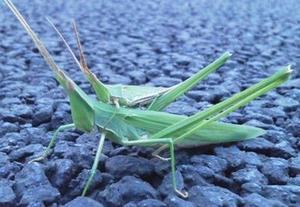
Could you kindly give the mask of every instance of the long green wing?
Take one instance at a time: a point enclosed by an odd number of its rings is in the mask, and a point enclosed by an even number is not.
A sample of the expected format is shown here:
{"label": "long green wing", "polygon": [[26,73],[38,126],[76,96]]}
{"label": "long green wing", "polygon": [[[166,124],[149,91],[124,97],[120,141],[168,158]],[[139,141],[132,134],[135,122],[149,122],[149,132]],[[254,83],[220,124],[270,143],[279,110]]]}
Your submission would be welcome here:
{"label": "long green wing", "polygon": [[[185,147],[189,147],[210,144],[238,141],[255,138],[264,134],[266,132],[262,129],[250,126],[233,124],[218,122],[213,122],[197,130],[184,139],[183,139],[176,143],[177,146]],[[144,130],[148,132],[150,137],[154,134],[174,124],[186,119],[186,116],[178,115],[171,114],[162,112],[153,113],[152,111],[149,113],[143,111],[142,113],[137,113],[127,116],[125,120],[128,124]],[[188,132],[188,128],[181,130],[174,133],[171,138],[175,139],[180,136],[184,133]]]}
{"label": "long green wing", "polygon": [[[192,147],[202,145],[222,143],[241,141],[249,139],[253,139],[266,133],[263,129],[258,128],[245,125],[240,125],[218,122],[212,122],[201,128],[195,131],[194,134],[190,135],[184,139],[181,139],[175,142],[176,145],[182,147]],[[181,136],[179,133],[177,137]]]}
{"label": "long green wing", "polygon": [[[177,115],[164,112],[150,111],[135,109],[119,108],[119,109],[107,104],[95,102],[93,107],[96,113],[95,121],[97,126],[111,132],[110,136],[114,142],[120,143],[124,140],[131,139],[129,140],[147,139],[149,138],[158,131],[162,130],[172,125],[188,118],[188,117],[181,115]],[[264,134],[264,130],[255,127],[217,122],[213,122],[197,130],[182,141],[175,144],[184,147],[194,146],[217,143],[237,141],[254,138],[263,134]],[[188,132],[189,128],[187,128],[173,134],[172,138],[174,139],[183,133]]]}

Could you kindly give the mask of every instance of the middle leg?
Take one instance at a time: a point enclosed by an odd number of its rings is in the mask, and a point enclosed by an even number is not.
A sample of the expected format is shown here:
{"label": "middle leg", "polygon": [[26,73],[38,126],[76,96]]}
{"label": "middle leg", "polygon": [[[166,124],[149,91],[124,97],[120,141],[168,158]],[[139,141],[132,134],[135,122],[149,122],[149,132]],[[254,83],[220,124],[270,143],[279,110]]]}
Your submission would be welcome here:
{"label": "middle leg", "polygon": [[84,189],[82,193],[82,196],[85,196],[88,190],[95,175],[97,170],[100,157],[103,147],[105,138],[106,136],[106,132],[102,132],[101,137],[99,141],[98,148],[96,154],[91,171],[90,175],[87,182],[86,183]]}

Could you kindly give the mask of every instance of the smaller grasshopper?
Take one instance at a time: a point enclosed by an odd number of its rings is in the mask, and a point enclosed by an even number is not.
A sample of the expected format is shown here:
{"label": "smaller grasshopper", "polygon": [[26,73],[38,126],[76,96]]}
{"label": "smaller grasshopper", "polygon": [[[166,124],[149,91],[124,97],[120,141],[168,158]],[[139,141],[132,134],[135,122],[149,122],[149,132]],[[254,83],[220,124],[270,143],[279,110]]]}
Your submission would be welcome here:
{"label": "smaller grasshopper", "polygon": [[[168,88],[143,86],[117,85],[107,85],[102,83],[88,68],[83,55],[82,48],[80,44],[79,37],[75,23],[74,27],[80,52],[80,63],[69,46],[55,27],[54,27],[61,36],[76,62],[87,78],[96,92],[98,101],[90,97],[73,81],[59,68],[46,48],[36,35],[10,0],[3,0],[7,5],[16,17],[32,39],[39,51],[54,73],[56,79],[65,90],[70,100],[71,112],[73,123],[60,126],[55,132],[50,142],[43,155],[32,161],[41,161],[49,155],[56,141],[58,133],[64,130],[76,128],[84,132],[89,132],[97,128],[101,134],[95,158],[90,175],[84,188],[82,195],[86,195],[97,169],[105,138],[109,138],[113,142],[122,145],[129,146],[133,145],[146,146],[161,146],[153,154],[161,159],[171,161],[172,182],[174,191],[183,197],[188,197],[187,192],[178,189],[175,173],[175,147],[193,147],[210,144],[239,141],[254,138],[265,133],[265,131],[259,128],[243,125],[239,125],[219,122],[220,119],[226,116],[230,113],[247,104],[256,98],[277,87],[286,81],[289,77],[292,71],[289,65],[285,67],[271,76],[219,103],[195,114],[191,116],[176,115],[160,111],[189,90],[204,78],[224,64],[232,54],[226,52],[212,63],[186,80],[172,87]],[[159,153],[168,147],[170,154],[170,158],[159,157]],[[147,109],[139,108],[139,105],[144,105],[148,107]]]}

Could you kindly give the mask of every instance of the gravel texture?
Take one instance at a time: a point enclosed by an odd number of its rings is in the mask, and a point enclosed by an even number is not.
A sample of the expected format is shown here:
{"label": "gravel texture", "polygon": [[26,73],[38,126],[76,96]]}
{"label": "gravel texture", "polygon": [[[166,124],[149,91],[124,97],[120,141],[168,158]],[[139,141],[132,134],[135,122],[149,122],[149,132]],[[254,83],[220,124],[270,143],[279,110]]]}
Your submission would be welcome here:
{"label": "gravel texture", "polygon": [[188,191],[190,195],[188,199],[179,198],[171,191],[169,163],[151,157],[152,148],[124,147],[106,141],[97,172],[88,198],[80,195],[92,164],[99,137],[96,133],[84,134],[75,130],[62,133],[52,155],[45,162],[28,164],[29,160],[43,151],[47,145],[53,132],[58,126],[71,122],[70,109],[66,96],[28,37],[5,5],[0,3],[0,190],[0,206],[99,206],[153,207],[252,206],[300,206],[300,74],[299,70],[300,56],[300,9],[299,0],[207,1],[168,0],[164,1],[95,1],[68,1],[28,1],[14,0],[17,6],[46,44],[61,67],[87,92],[91,94],[92,90],[56,35],[46,22],[45,17],[50,16],[75,48],[75,42],[71,27],[71,19],[75,18],[78,23],[89,66],[105,83],[144,84],[160,86],[170,86],[183,80],[218,57],[223,52],[229,50],[234,54],[228,63],[167,109],[169,112],[188,115],[220,101],[273,73],[281,66],[291,63],[294,69],[293,78],[283,86],[258,99],[222,121],[252,125],[267,129],[267,134],[257,139],[244,142],[201,147],[177,151],[177,175],[180,186]]}

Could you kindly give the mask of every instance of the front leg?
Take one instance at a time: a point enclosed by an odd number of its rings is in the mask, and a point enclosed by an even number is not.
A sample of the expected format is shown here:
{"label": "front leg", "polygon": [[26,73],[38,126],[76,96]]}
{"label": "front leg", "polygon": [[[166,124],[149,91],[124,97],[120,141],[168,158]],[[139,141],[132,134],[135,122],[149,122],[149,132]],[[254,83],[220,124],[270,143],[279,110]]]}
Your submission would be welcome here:
{"label": "front leg", "polygon": [[41,156],[38,157],[33,159],[34,160],[29,161],[29,163],[34,162],[42,161],[43,160],[48,156],[51,154],[51,150],[55,144],[56,142],[58,133],[65,130],[71,129],[75,129],[75,125],[73,122],[72,124],[68,124],[60,126],[54,133],[51,139],[49,144],[46,149]]}

